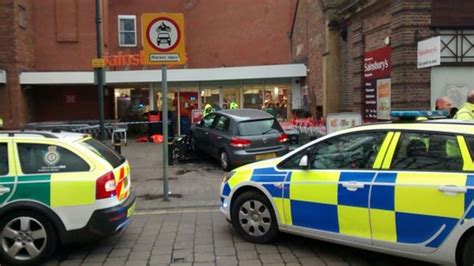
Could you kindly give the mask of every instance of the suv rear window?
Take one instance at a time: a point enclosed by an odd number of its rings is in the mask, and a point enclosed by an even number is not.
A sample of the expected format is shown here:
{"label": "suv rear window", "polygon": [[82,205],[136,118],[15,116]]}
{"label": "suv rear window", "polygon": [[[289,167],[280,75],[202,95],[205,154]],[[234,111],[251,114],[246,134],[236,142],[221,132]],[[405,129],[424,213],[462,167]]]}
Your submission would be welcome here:
{"label": "suv rear window", "polygon": [[244,121],[239,123],[239,134],[242,136],[250,136],[267,134],[272,133],[282,132],[282,130],[277,120],[272,118],[271,119],[257,120]]}
{"label": "suv rear window", "polygon": [[100,156],[104,159],[115,168],[121,165],[125,160],[125,158],[101,142],[97,140],[93,139],[89,139],[82,142],[80,143],[88,149]]}

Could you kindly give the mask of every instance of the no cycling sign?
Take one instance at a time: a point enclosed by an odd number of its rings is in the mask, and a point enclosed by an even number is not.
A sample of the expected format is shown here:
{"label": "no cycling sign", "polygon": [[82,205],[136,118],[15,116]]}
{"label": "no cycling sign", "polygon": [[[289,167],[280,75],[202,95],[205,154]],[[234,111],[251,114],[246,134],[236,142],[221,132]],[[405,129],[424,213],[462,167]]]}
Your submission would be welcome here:
{"label": "no cycling sign", "polygon": [[142,29],[144,53],[145,53],[144,63],[152,65],[157,64],[168,64],[186,64],[186,57],[184,35],[184,21],[183,14],[179,13],[146,13],[142,15]]}

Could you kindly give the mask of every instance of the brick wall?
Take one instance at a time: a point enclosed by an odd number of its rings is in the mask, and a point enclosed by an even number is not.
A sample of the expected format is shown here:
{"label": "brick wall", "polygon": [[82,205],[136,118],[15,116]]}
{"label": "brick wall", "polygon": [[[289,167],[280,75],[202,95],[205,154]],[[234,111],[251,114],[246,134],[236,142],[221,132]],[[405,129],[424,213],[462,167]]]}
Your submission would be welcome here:
{"label": "brick wall", "polygon": [[392,83],[392,109],[411,109],[415,108],[430,109],[430,69],[418,70],[416,65],[417,55],[417,45],[415,39],[415,30],[419,31],[422,38],[430,37],[430,0],[398,0],[394,1],[381,0],[371,1],[349,16],[349,19],[342,21],[343,29],[347,29],[347,42],[342,42],[340,51],[343,63],[342,80],[342,94],[341,111],[362,112],[362,84],[363,72],[362,68],[364,52],[374,50],[385,46],[384,39],[390,37],[392,52],[392,71],[391,75]]}
{"label": "brick wall", "polygon": [[426,109],[430,109],[430,69],[417,69],[417,42],[415,39],[415,31],[418,30],[421,37],[428,37],[431,33],[429,28],[431,21],[431,0],[398,0],[392,1],[391,10],[393,19],[391,24],[392,36],[392,45],[393,49],[392,58],[393,67],[392,74],[392,109],[411,109],[415,108]]}
{"label": "brick wall", "polygon": [[[32,113],[29,112],[31,107],[31,95],[20,87],[19,75],[22,71],[31,70],[34,66],[35,60],[34,51],[34,28],[32,6],[32,1],[22,0],[5,0],[0,2],[0,16],[3,20],[0,26],[0,68],[7,71],[7,84],[0,86],[0,115],[4,120],[4,128],[15,128],[22,127],[31,117]],[[20,26],[20,8],[24,10],[24,25]]]}
{"label": "brick wall", "polygon": [[308,68],[308,74],[303,86],[307,86],[308,101],[309,105],[308,108],[312,114],[317,114],[317,107],[322,105],[322,57],[325,51],[325,22],[320,1],[304,0],[300,0],[296,14],[291,41],[292,61],[296,63],[305,63]]}
{"label": "brick wall", "polygon": [[[163,12],[184,13],[186,37],[186,48],[188,56],[187,68],[280,64],[290,63],[290,49],[288,36],[291,26],[296,0],[263,0],[257,1],[249,0],[229,1],[215,0],[178,0],[174,1],[162,0],[153,1],[145,0],[125,1],[103,0],[104,53],[115,54],[119,52],[125,54],[138,53],[141,49],[141,14]],[[35,23],[43,26],[38,28],[35,34],[37,57],[36,70],[91,70],[91,59],[95,57],[96,51],[95,18],[95,0],[42,0],[34,1]],[[137,46],[129,48],[118,46],[118,15],[136,15],[137,35]],[[77,36],[66,36],[68,27],[73,29]],[[69,15],[62,14],[67,10]]]}

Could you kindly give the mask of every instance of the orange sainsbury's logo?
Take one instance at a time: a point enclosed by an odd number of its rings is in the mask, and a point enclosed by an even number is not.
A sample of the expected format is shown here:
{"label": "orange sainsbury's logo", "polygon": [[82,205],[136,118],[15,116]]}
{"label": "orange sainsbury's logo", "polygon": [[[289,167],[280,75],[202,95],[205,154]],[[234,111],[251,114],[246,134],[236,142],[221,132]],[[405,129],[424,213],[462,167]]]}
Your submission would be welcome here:
{"label": "orange sainsbury's logo", "polygon": [[118,54],[114,55],[108,55],[104,56],[105,65],[110,67],[131,66],[136,66],[143,65],[145,55],[143,51],[139,51],[141,52],[137,54],[122,54],[122,52],[118,52]]}

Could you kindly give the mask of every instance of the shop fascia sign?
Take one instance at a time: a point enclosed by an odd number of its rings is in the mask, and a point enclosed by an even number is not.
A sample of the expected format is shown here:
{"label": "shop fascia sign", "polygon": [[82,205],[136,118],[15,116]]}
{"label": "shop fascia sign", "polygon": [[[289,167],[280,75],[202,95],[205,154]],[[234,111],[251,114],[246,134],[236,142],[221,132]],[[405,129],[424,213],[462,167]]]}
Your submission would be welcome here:
{"label": "shop fascia sign", "polygon": [[441,64],[441,37],[440,36],[432,38],[422,41],[418,42],[417,51],[417,66],[420,70],[420,68],[426,68],[439,65]]}
{"label": "shop fascia sign", "polygon": [[104,65],[110,67],[131,66],[135,66],[144,65],[144,57],[145,55],[143,51],[140,51],[140,53],[134,54],[122,54],[122,52],[118,52],[118,54],[104,56]]}

